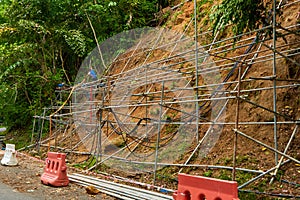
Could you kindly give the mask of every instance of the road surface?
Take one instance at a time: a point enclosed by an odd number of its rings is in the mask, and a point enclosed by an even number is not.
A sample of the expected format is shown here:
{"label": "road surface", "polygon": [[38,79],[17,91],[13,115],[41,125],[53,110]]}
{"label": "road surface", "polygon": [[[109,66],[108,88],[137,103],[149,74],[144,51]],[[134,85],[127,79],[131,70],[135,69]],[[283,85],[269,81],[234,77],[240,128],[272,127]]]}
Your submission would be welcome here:
{"label": "road surface", "polygon": [[27,193],[21,193],[6,185],[1,182],[0,183],[0,199],[7,200],[38,200],[42,198],[33,197]]}

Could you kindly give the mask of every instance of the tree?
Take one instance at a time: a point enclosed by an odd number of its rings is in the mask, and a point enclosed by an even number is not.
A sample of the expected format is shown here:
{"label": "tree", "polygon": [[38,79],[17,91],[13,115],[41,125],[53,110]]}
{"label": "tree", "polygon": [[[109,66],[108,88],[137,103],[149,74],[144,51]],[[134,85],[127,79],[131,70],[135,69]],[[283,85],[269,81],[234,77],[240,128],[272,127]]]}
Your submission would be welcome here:
{"label": "tree", "polygon": [[114,0],[93,1],[83,0],[22,0],[18,1],[2,0],[0,4],[0,81],[0,113],[7,125],[14,128],[27,126],[31,122],[33,114],[41,112],[41,108],[50,106],[55,96],[55,88],[58,83],[63,82],[73,82],[83,59],[96,45],[94,36],[88,20],[88,16],[97,34],[97,39],[100,42],[113,35],[127,29],[131,29],[144,26],[153,19],[154,13],[157,12],[157,1],[135,0]]}

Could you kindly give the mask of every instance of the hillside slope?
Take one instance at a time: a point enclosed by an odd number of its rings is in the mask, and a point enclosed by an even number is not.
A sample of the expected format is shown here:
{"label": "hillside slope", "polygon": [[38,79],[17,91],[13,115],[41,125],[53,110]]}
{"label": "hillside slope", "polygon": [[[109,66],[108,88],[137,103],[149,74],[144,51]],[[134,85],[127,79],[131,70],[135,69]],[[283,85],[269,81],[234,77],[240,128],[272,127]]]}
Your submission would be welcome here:
{"label": "hillside slope", "polygon": [[[299,2],[285,2],[280,8],[282,12],[277,18],[276,62],[274,71],[273,47],[274,43],[272,35],[267,33],[273,29],[263,28],[259,31],[248,32],[239,37],[234,37],[230,25],[215,37],[211,34],[209,20],[210,8],[219,1],[198,1],[197,37],[198,59],[195,58],[194,29],[193,15],[194,11],[194,3],[189,1],[174,7],[162,9],[162,25],[176,33],[184,34],[192,40],[192,44],[186,42],[183,46],[189,44],[192,49],[187,53],[180,52],[179,48],[173,51],[160,46],[154,49],[157,40],[152,40],[160,35],[151,34],[139,44],[145,48],[132,48],[123,52],[115,58],[101,80],[106,85],[101,88],[91,84],[96,90],[96,99],[86,95],[87,88],[83,88],[81,95],[84,102],[79,105],[81,113],[77,116],[83,124],[68,126],[49,143],[52,147],[70,153],[68,158],[73,165],[87,169],[91,167],[102,172],[128,177],[143,182],[150,183],[176,189],[178,172],[211,177],[228,180],[235,179],[241,187],[240,192],[241,199],[261,199],[276,197],[299,197],[300,166],[298,162],[300,158],[300,138],[296,121],[299,119],[299,80],[300,76],[299,65],[300,60],[299,49]],[[277,172],[273,179],[272,174],[268,173],[257,179],[258,175],[269,170],[273,172],[283,153],[291,160],[284,159],[284,164]],[[173,38],[172,34],[166,31],[166,35],[161,36],[171,44],[181,41],[181,38]],[[99,152],[105,158],[102,165],[97,165]],[[160,163],[155,174],[153,164]],[[274,102],[276,102],[276,112],[274,112]],[[132,94],[126,94],[127,88]],[[197,128],[194,123],[200,123]],[[198,120],[194,117],[199,114]],[[116,93],[122,94],[116,97]],[[278,152],[274,153],[274,147]]]}

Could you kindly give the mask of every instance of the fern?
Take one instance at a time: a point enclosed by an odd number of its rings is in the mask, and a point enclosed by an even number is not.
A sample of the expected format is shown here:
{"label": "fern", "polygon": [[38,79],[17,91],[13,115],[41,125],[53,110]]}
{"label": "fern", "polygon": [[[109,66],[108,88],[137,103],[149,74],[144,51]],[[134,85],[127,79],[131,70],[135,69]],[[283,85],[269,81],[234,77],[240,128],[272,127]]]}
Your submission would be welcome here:
{"label": "fern", "polygon": [[237,35],[242,33],[246,30],[251,30],[258,27],[259,23],[261,25],[265,18],[266,9],[261,0],[257,1],[258,0],[223,0],[221,4],[212,7],[210,18],[212,25],[214,36],[218,30],[219,31],[223,32],[226,26],[231,24],[233,33]]}

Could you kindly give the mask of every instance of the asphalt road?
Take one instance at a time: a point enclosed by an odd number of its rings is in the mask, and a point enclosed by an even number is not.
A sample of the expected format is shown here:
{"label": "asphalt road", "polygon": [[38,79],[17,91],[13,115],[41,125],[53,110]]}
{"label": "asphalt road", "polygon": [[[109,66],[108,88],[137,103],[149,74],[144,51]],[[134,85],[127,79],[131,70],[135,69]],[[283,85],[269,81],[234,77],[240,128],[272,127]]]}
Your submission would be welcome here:
{"label": "asphalt road", "polygon": [[34,197],[26,193],[21,193],[6,185],[1,182],[0,183],[0,199],[3,200],[37,200],[41,198]]}

